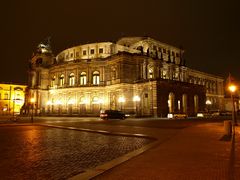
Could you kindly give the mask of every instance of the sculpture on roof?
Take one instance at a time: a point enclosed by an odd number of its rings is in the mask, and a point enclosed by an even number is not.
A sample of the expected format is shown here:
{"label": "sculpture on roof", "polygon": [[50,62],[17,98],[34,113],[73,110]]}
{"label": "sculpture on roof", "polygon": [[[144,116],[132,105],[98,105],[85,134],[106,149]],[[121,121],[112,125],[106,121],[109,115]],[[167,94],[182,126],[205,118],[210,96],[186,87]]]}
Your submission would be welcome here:
{"label": "sculpture on roof", "polygon": [[39,53],[52,53],[51,46],[51,42],[50,41],[51,37],[48,37],[45,39],[38,45],[37,50]]}

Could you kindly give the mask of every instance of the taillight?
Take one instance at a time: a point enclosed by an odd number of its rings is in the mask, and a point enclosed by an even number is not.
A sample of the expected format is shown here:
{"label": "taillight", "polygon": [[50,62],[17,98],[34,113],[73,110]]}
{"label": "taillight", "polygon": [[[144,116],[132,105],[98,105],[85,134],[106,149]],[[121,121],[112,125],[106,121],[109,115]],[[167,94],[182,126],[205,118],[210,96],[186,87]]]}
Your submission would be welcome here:
{"label": "taillight", "polygon": [[109,115],[107,114],[101,114],[100,117],[107,117]]}

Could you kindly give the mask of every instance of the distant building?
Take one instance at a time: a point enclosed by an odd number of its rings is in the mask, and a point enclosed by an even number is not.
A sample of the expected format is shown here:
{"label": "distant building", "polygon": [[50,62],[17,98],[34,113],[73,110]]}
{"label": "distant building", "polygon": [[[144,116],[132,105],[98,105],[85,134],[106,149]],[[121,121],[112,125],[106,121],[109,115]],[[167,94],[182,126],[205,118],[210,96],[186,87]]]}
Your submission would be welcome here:
{"label": "distant building", "polygon": [[35,108],[37,114],[91,116],[99,115],[100,109],[120,109],[128,113],[139,116],[145,116],[166,117],[168,113],[186,113],[190,116],[194,116],[199,111],[203,111],[207,108],[214,109],[224,109],[223,78],[188,68],[183,57],[183,50],[147,37],[124,37],[115,43],[109,42],[93,43],[72,47],[62,51],[55,57],[52,53],[49,45],[40,44],[36,52],[30,61],[29,72],[29,98],[35,98]]}
{"label": "distant building", "polygon": [[19,114],[21,109],[24,104],[25,100],[25,91],[27,86],[26,85],[8,84],[0,84],[0,115],[8,115]]}

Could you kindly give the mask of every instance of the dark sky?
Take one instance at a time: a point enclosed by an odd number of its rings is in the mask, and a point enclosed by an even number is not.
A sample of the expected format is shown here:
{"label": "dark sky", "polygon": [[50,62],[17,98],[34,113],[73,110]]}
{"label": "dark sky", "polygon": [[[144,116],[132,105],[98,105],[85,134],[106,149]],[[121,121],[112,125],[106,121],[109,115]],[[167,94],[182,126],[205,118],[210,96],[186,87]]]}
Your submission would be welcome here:
{"label": "dark sky", "polygon": [[92,42],[105,41],[114,41],[123,36],[148,36],[158,40],[178,47],[181,46],[186,50],[185,56],[188,66],[195,69],[209,73],[222,76],[226,78],[229,72],[238,79],[240,79],[240,14],[239,10],[240,4],[239,0],[230,0],[226,1],[220,0],[123,0],[89,0],[84,1],[80,0],[43,0],[39,1],[29,0],[10,0],[1,2],[0,19],[1,20],[0,33],[1,40],[0,47],[0,82],[8,82],[27,83],[27,69],[28,61],[37,45],[47,37],[51,36],[52,49],[55,55],[66,48],[76,45]]}

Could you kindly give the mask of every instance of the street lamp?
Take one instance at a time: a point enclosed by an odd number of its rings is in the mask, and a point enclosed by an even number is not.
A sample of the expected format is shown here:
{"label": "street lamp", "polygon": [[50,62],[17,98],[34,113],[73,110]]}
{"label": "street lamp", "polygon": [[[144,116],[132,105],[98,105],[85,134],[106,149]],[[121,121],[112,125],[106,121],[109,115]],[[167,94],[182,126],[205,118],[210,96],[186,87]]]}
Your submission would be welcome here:
{"label": "street lamp", "polygon": [[33,118],[34,112],[33,114],[34,108],[35,99],[33,98],[30,99],[30,101],[32,110],[31,119],[32,124],[33,122]]}
{"label": "street lamp", "polygon": [[136,102],[136,115],[137,117],[139,113],[137,112],[139,112],[139,108],[137,107],[139,107],[140,97],[138,96],[134,96],[133,99],[134,102]]}
{"label": "street lamp", "polygon": [[235,116],[235,105],[234,100],[233,93],[236,93],[234,92],[238,89],[237,88],[234,84],[230,84],[228,87],[228,91],[229,90],[231,94],[232,106],[232,121],[233,131],[235,134],[235,125],[237,125],[236,119]]}
{"label": "street lamp", "polygon": [[208,113],[210,109],[210,107],[212,103],[210,100],[206,100],[206,105]]}

